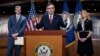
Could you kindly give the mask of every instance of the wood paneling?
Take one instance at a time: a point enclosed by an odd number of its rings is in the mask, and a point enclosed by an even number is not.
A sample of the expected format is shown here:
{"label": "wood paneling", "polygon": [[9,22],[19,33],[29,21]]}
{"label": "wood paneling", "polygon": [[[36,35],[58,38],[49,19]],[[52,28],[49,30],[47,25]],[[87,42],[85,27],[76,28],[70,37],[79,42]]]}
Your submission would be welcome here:
{"label": "wood paneling", "polygon": [[[7,38],[0,38],[0,56],[6,56],[7,50]],[[77,41],[75,44],[67,48],[66,49],[66,53],[67,55],[65,56],[77,56]],[[93,39],[93,43],[94,51],[94,56],[96,56],[100,55],[100,40],[98,39]],[[24,56],[24,48],[22,46],[21,52],[21,56]],[[4,48],[1,48],[2,47]]]}

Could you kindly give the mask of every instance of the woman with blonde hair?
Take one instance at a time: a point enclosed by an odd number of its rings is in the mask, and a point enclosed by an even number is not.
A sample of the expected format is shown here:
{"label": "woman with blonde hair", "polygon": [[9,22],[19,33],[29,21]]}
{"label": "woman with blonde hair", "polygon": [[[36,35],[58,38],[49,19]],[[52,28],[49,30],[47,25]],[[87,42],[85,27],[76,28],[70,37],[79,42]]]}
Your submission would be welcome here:
{"label": "woman with blonde hair", "polygon": [[78,22],[77,29],[78,42],[78,46],[77,51],[80,56],[86,56],[84,55],[88,56],[92,56],[93,52],[93,48],[92,41],[91,37],[93,29],[92,24],[92,22],[86,10],[82,10],[81,13],[81,20]]}

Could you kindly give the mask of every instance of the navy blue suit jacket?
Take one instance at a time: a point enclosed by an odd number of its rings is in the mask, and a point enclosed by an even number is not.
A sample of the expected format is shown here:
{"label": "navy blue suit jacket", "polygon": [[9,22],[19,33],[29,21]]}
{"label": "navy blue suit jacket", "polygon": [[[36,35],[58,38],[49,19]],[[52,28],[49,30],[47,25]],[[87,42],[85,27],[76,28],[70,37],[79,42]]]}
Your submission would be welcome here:
{"label": "navy blue suit jacket", "polygon": [[26,19],[22,14],[20,17],[17,23],[16,19],[16,15],[13,15],[9,17],[8,26],[9,35],[7,35],[11,38],[12,38],[12,34],[17,33],[18,33],[18,36],[23,36],[26,25]]}
{"label": "navy blue suit jacket", "polygon": [[49,17],[49,15],[44,15],[41,20],[40,23],[36,25],[36,29],[37,27],[38,29],[43,27],[45,31],[46,30],[60,30],[60,27],[66,27],[66,25],[64,23],[62,18],[61,17],[61,16],[55,14],[54,13],[53,18],[52,24],[50,24]]}

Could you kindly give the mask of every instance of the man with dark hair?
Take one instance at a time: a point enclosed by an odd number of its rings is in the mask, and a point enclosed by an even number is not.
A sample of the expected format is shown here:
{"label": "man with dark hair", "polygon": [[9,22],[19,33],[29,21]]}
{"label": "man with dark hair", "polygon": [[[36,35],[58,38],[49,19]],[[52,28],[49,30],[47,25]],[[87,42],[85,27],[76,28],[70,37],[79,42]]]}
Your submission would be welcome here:
{"label": "man with dark hair", "polygon": [[45,31],[46,30],[60,30],[60,27],[66,27],[66,24],[64,24],[62,17],[54,13],[55,12],[55,8],[54,4],[50,3],[49,3],[46,8],[47,14],[43,16],[41,20],[39,20],[41,21],[37,20],[37,25],[36,26],[38,29],[43,27]]}
{"label": "man with dark hair", "polygon": [[22,15],[21,14],[21,6],[16,6],[15,8],[15,12],[16,14],[9,17],[8,26],[8,32],[9,30],[8,39],[8,47],[7,56],[12,56],[14,47],[15,49],[15,50],[14,53],[15,51],[14,56],[20,56],[20,54],[21,46],[19,45],[14,45],[14,41],[18,38],[16,37],[20,37],[23,36],[26,24],[26,18]]}

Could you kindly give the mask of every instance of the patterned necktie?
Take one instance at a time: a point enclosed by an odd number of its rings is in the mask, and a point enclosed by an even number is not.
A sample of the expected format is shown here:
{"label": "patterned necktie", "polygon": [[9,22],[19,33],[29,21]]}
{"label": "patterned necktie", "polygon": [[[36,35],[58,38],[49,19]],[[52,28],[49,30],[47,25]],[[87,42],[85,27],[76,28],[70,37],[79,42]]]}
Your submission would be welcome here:
{"label": "patterned necktie", "polygon": [[50,16],[49,20],[51,25],[52,22],[52,15],[50,15]]}

